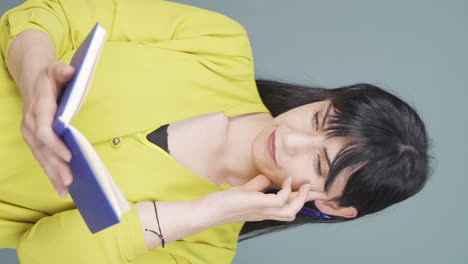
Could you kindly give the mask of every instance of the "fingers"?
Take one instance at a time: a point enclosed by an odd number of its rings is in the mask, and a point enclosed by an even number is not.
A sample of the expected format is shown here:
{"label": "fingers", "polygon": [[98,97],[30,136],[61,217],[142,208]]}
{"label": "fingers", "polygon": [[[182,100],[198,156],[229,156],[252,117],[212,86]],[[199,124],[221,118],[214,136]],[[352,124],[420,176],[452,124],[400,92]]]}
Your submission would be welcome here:
{"label": "fingers", "polygon": [[60,61],[56,61],[52,63],[47,67],[47,74],[50,80],[51,90],[53,91],[55,100],[58,98],[62,88],[62,85],[73,77],[75,71],[73,67],[66,64]]}
{"label": "fingers", "polygon": [[322,192],[314,191],[310,191],[310,184],[305,184],[301,186],[297,192],[291,192],[291,180],[289,179],[283,183],[283,187],[277,194],[275,198],[275,202],[277,207],[270,208],[266,210],[269,215],[270,216],[265,219],[269,219],[281,221],[294,221],[298,212],[304,205],[308,201],[312,200],[316,200],[327,199],[327,196]]}
{"label": "fingers", "polygon": [[296,197],[292,201],[288,203],[289,197],[283,205],[270,211],[271,216],[272,215],[271,219],[279,221],[291,221],[295,220],[296,214],[302,207],[306,201],[307,193],[310,188],[310,184],[306,184],[301,186]]}
{"label": "fingers", "polygon": [[307,201],[321,200],[325,200],[329,198],[328,197],[325,193],[316,191],[309,191],[307,197]]}
{"label": "fingers", "polygon": [[[40,141],[41,143],[45,145],[62,159],[67,162],[70,162],[71,158],[71,152],[59,137],[55,133],[52,128],[52,125],[45,116],[41,118],[38,118],[36,132],[35,130],[35,135],[36,139]],[[45,120],[40,120],[43,118]]]}
{"label": "fingers", "polygon": [[[306,201],[322,200],[326,200],[328,198],[326,194],[322,192],[316,191],[309,191],[308,195],[307,196]],[[290,194],[289,202],[290,202],[296,198],[298,194],[298,192],[294,192]]]}
{"label": "fingers", "polygon": [[307,196],[310,189],[310,184],[305,184],[300,187],[297,197],[288,204],[288,206],[283,209],[282,214],[284,220],[282,221],[291,221],[295,220],[296,215],[299,211],[304,205],[306,201]]}
{"label": "fingers", "polygon": [[33,154],[49,178],[55,190],[59,193],[60,197],[65,197],[68,192],[68,186],[72,183],[73,179],[72,175],[67,163],[45,145],[42,144],[38,141],[31,139],[31,134],[25,134],[24,136],[25,140],[28,144],[32,150]]}
{"label": "fingers", "polygon": [[35,118],[35,126],[33,132],[36,138],[52,150],[64,160],[68,162],[71,160],[71,153],[63,142],[52,129],[52,126],[56,109],[55,102],[50,102],[52,101],[45,98],[37,104],[35,111],[36,120]]}
{"label": "fingers", "polygon": [[60,61],[56,61],[48,66],[43,70],[35,83],[33,88],[34,94],[27,100],[24,108],[23,119],[21,125],[21,131],[25,140],[52,183],[56,191],[63,197],[68,193],[68,187],[73,180],[73,178],[67,163],[71,160],[71,153],[69,149],[57,135],[52,128],[57,107],[57,100],[58,88],[63,82],[67,81],[73,76],[74,70],[73,68]]}
{"label": "fingers", "polygon": [[[66,163],[53,153],[49,153],[50,157],[49,155],[46,159],[43,155],[37,159],[41,161],[41,165],[48,176],[54,188],[59,194],[60,197],[63,198],[67,195],[69,191],[68,187],[71,183],[73,179],[70,172],[69,168]],[[43,154],[47,153],[47,151],[44,151]]]}
{"label": "fingers", "polygon": [[[221,211],[225,221],[222,223],[229,223],[239,221],[258,221],[265,220],[290,221],[295,220],[297,214],[304,205],[310,199],[327,199],[324,193],[310,190],[310,184],[303,184],[297,192],[292,192],[292,179],[289,178],[283,181],[282,188],[277,194],[270,193],[266,194],[259,192],[257,187],[262,186],[266,186],[267,182],[260,175],[258,179],[254,179],[248,183],[242,186],[229,189],[215,194],[217,198],[213,200],[213,203],[220,203],[223,205],[215,211]],[[245,191],[247,190],[256,190],[254,191]]]}
{"label": "fingers", "polygon": [[61,84],[70,80],[74,73],[74,69],[73,67],[66,64],[61,61],[57,61],[53,63],[48,67],[48,72],[49,76],[53,78],[58,84]]}
{"label": "fingers", "polygon": [[278,206],[281,206],[287,203],[291,194],[292,177],[288,177],[287,179],[283,181],[282,189],[276,194]]}

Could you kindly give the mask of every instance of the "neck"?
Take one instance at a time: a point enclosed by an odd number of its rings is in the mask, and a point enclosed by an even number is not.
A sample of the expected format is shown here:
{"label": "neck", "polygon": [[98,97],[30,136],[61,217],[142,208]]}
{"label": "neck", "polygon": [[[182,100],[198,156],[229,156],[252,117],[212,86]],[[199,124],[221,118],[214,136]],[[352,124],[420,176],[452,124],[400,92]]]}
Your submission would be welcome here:
{"label": "neck", "polygon": [[240,116],[229,117],[228,126],[225,144],[217,164],[219,163],[218,170],[224,181],[234,186],[238,186],[244,184],[249,181],[260,173],[257,169],[253,161],[251,148],[256,137],[268,122],[270,122],[274,118],[268,113],[253,113],[255,114],[238,115]]}

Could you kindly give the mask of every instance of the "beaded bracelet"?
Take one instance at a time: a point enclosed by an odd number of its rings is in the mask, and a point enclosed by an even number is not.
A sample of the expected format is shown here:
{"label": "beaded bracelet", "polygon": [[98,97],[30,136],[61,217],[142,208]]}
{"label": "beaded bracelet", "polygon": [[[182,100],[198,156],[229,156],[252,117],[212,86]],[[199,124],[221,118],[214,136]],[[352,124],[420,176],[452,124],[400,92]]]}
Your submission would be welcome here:
{"label": "beaded bracelet", "polygon": [[153,201],[154,208],[157,222],[158,223],[159,233],[156,232],[152,230],[145,229],[145,231],[154,233],[155,234],[161,239],[162,243],[162,246],[164,249],[165,245],[165,241],[162,233],[161,228],[159,221],[157,210],[156,203],[157,202]]}

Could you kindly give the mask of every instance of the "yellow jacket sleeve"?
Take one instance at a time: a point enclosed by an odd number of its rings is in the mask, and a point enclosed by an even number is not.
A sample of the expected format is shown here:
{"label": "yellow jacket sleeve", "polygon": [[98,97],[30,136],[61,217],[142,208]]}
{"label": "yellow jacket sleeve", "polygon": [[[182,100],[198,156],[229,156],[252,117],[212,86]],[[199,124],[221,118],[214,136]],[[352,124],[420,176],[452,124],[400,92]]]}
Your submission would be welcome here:
{"label": "yellow jacket sleeve", "polygon": [[129,262],[139,255],[148,251],[144,239],[137,211],[135,205],[131,204],[131,211],[123,215],[120,223],[95,234],[91,234],[77,209],[62,212],[46,217],[42,218],[23,234],[19,241],[17,251],[18,257],[21,263],[46,263],[50,264],[57,263],[125,263]]}
{"label": "yellow jacket sleeve", "polygon": [[[233,44],[242,46],[243,50],[249,51],[245,55],[249,56],[250,48],[244,28],[237,22],[219,13],[191,6],[176,3],[157,0],[79,0],[28,0],[19,6],[5,13],[0,22],[1,33],[0,40],[1,50],[5,58],[13,39],[22,32],[28,29],[36,29],[44,31],[52,38],[57,50],[56,58],[60,59],[67,52],[78,48],[96,22],[100,22],[109,33],[109,41],[141,43],[158,43],[172,50],[191,52],[198,54],[202,53],[231,55],[225,52],[231,50],[233,55],[238,56],[239,46],[233,48]],[[216,49],[212,50],[213,46],[200,45],[196,42],[204,44],[211,39],[226,38],[227,34],[231,37],[225,41],[224,45],[218,45]],[[166,41],[175,39],[186,40],[179,43],[162,43]],[[233,37],[243,41],[232,41]],[[191,41],[187,47],[186,41]]]}
{"label": "yellow jacket sleeve", "polygon": [[232,231],[238,232],[243,225],[239,223],[218,227],[217,236],[213,230],[205,231],[206,235],[210,236],[217,245],[212,244],[208,241],[204,240],[203,233],[167,244],[165,248],[158,247],[150,251],[146,247],[138,214],[135,205],[131,204],[131,211],[123,215],[120,223],[95,234],[91,234],[77,209],[65,211],[42,218],[23,234],[19,241],[17,249],[18,258],[22,264],[42,264],[66,263],[70,264],[95,263],[134,263],[138,264],[157,263],[173,264],[188,263],[198,264],[215,263],[222,264],[231,262],[235,254],[236,248],[226,247],[220,247],[223,243],[223,237],[229,237],[226,241],[226,245],[230,244],[228,240],[232,239]]}
{"label": "yellow jacket sleeve", "polygon": [[2,30],[0,36],[0,47],[6,61],[9,48],[14,38],[24,31],[30,29],[36,29],[47,33],[54,43],[56,48],[56,58],[61,57],[67,50],[71,49],[70,43],[69,26],[66,15],[63,11],[59,2],[55,1],[34,0],[30,0],[17,7],[6,12],[2,17],[0,24]]}
{"label": "yellow jacket sleeve", "polygon": [[[12,40],[23,31],[32,28],[43,30],[50,35],[57,47],[57,59],[68,63],[76,50],[97,20],[107,29],[109,36],[102,55],[87,98],[80,112],[72,123],[93,143],[117,136],[145,130],[154,122],[154,115],[148,114],[134,119],[135,112],[127,110],[138,108],[140,113],[151,113],[162,111],[168,113],[160,122],[169,122],[179,119],[174,115],[189,117],[193,115],[219,111],[223,108],[228,116],[239,114],[247,108],[255,108],[254,112],[268,112],[262,103],[256,87],[251,47],[244,27],[227,16],[211,11],[178,3],[154,0],[29,0],[23,4],[7,12],[0,21],[0,45],[3,55],[7,54]],[[193,98],[205,98],[202,100],[193,100]],[[107,119],[97,118],[105,115]],[[116,110],[115,105],[121,106]]]}
{"label": "yellow jacket sleeve", "polygon": [[177,241],[169,244],[164,248],[159,247],[148,252],[135,259],[130,263],[135,264],[148,264],[153,263],[176,264],[209,264],[213,263],[218,264],[230,264],[235,256],[235,249],[233,249],[218,247],[206,243],[200,242],[196,243],[183,241]]}

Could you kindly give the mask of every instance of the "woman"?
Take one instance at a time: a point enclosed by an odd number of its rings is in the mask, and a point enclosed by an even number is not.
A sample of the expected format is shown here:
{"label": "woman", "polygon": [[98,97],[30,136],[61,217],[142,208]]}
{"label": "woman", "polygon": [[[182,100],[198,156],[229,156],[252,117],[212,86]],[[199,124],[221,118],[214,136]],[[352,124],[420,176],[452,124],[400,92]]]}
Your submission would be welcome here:
{"label": "woman", "polygon": [[[1,73],[0,111],[13,113],[2,119],[1,159],[10,161],[1,168],[0,189],[0,246],[16,248],[22,262],[117,263],[146,263],[158,261],[165,263],[229,263],[234,255],[239,233],[248,220],[242,232],[269,230],[313,221],[339,221],[356,218],[377,211],[417,193],[425,183],[427,176],[427,143],[424,126],[415,112],[401,100],[371,85],[362,84],[331,90],[290,85],[269,81],[255,81],[251,51],[245,30],[235,21],[214,12],[164,1],[113,1],[31,0],[2,16],[0,43],[5,63]],[[74,123],[92,143],[132,207],[119,224],[93,235],[88,230],[70,198],[58,199],[50,183],[62,195],[73,181],[66,163],[71,158],[68,150],[51,130],[60,84],[71,78],[74,70],[60,61],[68,62],[76,49],[97,20],[110,32],[89,96]],[[299,212],[304,205],[331,217],[318,218]]]}

